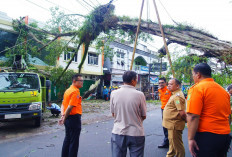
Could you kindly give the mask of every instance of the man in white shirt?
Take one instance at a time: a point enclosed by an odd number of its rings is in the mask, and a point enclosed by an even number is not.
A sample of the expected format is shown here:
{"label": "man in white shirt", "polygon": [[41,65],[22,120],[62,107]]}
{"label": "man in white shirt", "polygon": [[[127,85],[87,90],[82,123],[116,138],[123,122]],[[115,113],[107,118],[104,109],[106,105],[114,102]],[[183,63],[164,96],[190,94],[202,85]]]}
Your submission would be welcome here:
{"label": "man in white shirt", "polygon": [[51,111],[51,113],[54,117],[55,114],[57,118],[61,112],[61,110],[60,106],[59,106],[55,103],[48,102],[48,106],[50,107],[46,107],[47,109]]}
{"label": "man in white shirt", "polygon": [[137,83],[137,76],[136,72],[132,71],[126,71],[123,75],[123,79],[124,85],[122,85],[120,89],[116,90],[111,93],[110,106],[111,113],[114,118],[114,126],[113,126],[111,142],[112,157],[126,157],[127,151],[127,147],[129,147],[130,153],[130,157],[143,157],[144,155],[145,138],[143,124],[143,120],[146,119],[146,100],[144,94],[141,92],[136,90],[135,87]]}

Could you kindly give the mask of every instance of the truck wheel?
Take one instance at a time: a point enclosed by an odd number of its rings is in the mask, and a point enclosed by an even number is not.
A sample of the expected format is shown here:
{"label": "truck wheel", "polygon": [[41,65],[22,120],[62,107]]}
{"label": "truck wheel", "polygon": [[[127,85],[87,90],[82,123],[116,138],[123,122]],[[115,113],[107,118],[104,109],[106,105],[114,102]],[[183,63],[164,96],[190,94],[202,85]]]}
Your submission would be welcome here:
{"label": "truck wheel", "polygon": [[41,126],[42,118],[43,117],[38,117],[34,119],[34,126],[36,127],[40,127]]}

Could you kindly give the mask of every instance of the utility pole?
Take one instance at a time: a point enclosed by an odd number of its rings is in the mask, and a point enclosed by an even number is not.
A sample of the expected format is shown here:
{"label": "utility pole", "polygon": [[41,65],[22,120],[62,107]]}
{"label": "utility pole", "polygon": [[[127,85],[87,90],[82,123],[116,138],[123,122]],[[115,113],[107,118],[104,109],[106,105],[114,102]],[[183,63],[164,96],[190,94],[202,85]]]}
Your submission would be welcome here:
{"label": "utility pole", "polygon": [[153,0],[154,5],[156,12],[159,23],[160,28],[163,39],[164,44],[167,55],[171,69],[174,79],[175,77],[174,69],[173,68],[171,59],[170,54],[168,50],[167,44],[165,38],[165,37],[162,26],[159,15],[155,0]]}
{"label": "utility pole", "polygon": [[144,0],[142,2],[140,14],[139,20],[137,28],[136,37],[134,47],[132,58],[131,63],[130,70],[132,70],[134,59],[136,49],[138,36],[139,31],[141,22],[142,11],[143,13]]}

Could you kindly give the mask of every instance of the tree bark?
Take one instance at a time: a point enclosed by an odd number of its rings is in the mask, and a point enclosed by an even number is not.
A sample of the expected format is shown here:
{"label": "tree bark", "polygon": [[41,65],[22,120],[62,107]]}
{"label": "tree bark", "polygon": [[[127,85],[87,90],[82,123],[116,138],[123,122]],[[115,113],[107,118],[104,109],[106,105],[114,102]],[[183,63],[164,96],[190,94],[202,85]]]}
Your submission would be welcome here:
{"label": "tree bark", "polygon": [[[170,43],[176,43],[183,46],[188,46],[189,44],[191,49],[193,49],[198,50],[204,53],[204,56],[209,57],[215,57],[226,62],[228,64],[232,64],[232,43],[231,43],[227,41],[220,40],[213,36],[200,30],[189,27],[183,28],[179,27],[165,27],[165,24],[164,27],[163,25],[165,37],[169,40]],[[140,28],[142,32],[148,33],[157,36],[162,37],[159,26],[157,23],[149,22],[142,22]],[[118,21],[118,26],[122,28],[123,30],[127,31],[128,29],[132,30],[137,26],[137,22],[120,21],[119,23]]]}

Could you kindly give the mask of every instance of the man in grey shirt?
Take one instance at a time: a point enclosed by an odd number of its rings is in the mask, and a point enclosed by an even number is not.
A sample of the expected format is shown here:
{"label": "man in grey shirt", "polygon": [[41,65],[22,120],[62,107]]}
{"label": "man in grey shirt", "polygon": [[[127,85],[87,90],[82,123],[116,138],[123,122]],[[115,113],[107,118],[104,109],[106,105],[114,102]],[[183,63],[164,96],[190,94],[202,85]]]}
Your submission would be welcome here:
{"label": "man in grey shirt", "polygon": [[146,119],[146,102],[144,94],[141,92],[136,90],[135,87],[137,83],[137,76],[136,72],[132,71],[126,71],[123,75],[123,79],[124,85],[120,89],[116,90],[111,93],[110,106],[111,113],[114,118],[114,126],[113,126],[111,142],[112,157],[126,157],[127,151],[128,147],[130,151],[130,157],[144,157],[145,136],[144,135],[143,120]]}

